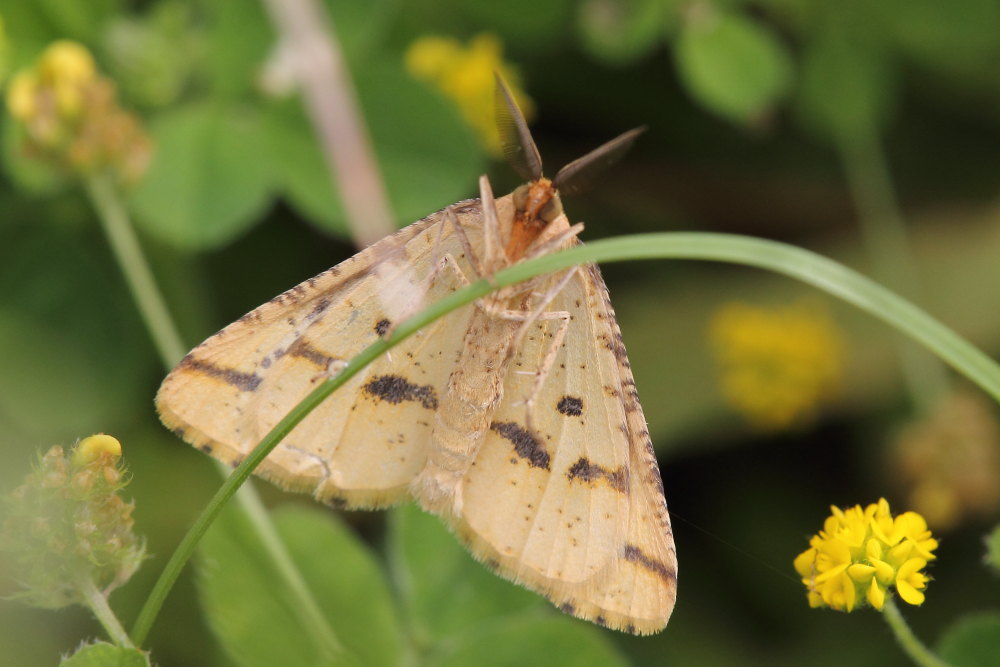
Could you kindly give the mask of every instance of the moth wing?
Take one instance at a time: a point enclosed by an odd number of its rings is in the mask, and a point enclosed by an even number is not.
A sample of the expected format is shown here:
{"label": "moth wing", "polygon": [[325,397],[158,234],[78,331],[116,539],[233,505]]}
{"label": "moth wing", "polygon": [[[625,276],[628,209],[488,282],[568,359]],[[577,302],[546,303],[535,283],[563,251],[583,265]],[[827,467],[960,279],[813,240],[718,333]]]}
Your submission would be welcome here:
{"label": "moth wing", "polygon": [[539,451],[532,457],[521,456],[511,436],[527,431],[525,399],[558,325],[557,319],[538,320],[523,340],[504,385],[504,399],[489,434],[462,485],[463,510],[455,528],[474,554],[497,572],[547,596],[565,612],[613,628],[643,634],[664,628],[673,607],[676,593],[676,556],[658,469],[607,290],[596,266],[582,267],[546,310],[569,313],[569,328],[532,408],[532,424]]}
{"label": "moth wing", "polygon": [[[441,270],[427,283],[435,262],[450,253],[465,276],[473,274],[456,235],[441,211],[394,234],[331,269],[292,288],[233,323],[194,349],[165,379],[155,400],[163,422],[181,437],[227,464],[237,465],[288,411],[341,365],[377,339],[397,318],[385,309],[393,295],[418,293],[427,304],[464,285],[454,268]],[[318,499],[350,507],[379,507],[398,502],[406,496],[406,485],[425,463],[436,406],[462,344],[470,308],[462,309],[436,321],[378,359],[330,396],[293,429],[258,468],[258,474],[289,490],[312,493]],[[480,243],[481,215],[478,202],[466,202],[452,207],[471,241]]]}

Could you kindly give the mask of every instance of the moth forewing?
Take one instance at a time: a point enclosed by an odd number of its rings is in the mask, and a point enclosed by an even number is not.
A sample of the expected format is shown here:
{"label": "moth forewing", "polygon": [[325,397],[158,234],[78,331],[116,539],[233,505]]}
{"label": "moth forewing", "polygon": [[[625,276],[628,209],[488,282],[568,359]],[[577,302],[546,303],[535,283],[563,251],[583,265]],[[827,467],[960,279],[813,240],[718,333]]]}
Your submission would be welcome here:
{"label": "moth forewing", "polygon": [[[193,350],[166,378],[155,400],[164,423],[186,440],[230,465],[238,464],[293,406],[316,386],[395,323],[382,311],[383,295],[429,275],[442,253],[455,258],[458,268],[471,271],[453,232],[438,238],[444,217],[441,211],[396,233],[326,272],[291,289],[233,323]],[[305,418],[264,461],[257,473],[287,489],[311,493],[327,502],[354,507],[377,507],[400,501],[406,496],[406,485],[426,457],[437,394],[450,372],[470,308],[466,308],[418,333],[394,349],[394,359],[406,361],[398,366],[383,356]],[[474,243],[480,243],[481,214],[478,202],[465,202],[452,208]],[[454,273],[445,272],[428,287],[431,301],[462,285]],[[410,270],[377,271],[379,262],[400,254]]]}

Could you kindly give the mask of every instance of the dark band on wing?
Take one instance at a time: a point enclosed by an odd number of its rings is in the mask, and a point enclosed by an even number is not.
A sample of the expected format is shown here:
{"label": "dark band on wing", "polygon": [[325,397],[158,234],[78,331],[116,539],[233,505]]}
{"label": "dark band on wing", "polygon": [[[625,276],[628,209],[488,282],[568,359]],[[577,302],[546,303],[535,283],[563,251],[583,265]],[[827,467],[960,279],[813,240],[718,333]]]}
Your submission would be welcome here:
{"label": "dark band on wing", "polygon": [[641,550],[638,546],[631,544],[626,544],[623,551],[623,557],[626,561],[635,563],[652,573],[668,584],[674,583],[676,579],[676,572],[660,561],[650,557]]}
{"label": "dark band on wing", "polygon": [[255,391],[263,379],[255,373],[248,373],[229,368],[221,367],[206,361],[200,360],[188,354],[178,366],[196,371],[220,380],[242,391]]}
{"label": "dark band on wing", "polygon": [[438,400],[434,388],[430,385],[419,385],[409,382],[406,378],[396,375],[382,375],[374,378],[364,385],[363,390],[370,395],[393,404],[398,404],[408,400],[420,403],[425,409],[436,410],[438,406]]}
{"label": "dark band on wing", "polygon": [[305,359],[322,368],[329,368],[331,364],[339,359],[323,352],[313,346],[304,338],[298,338],[288,349],[286,353],[292,356]]}
{"label": "dark band on wing", "polygon": [[582,457],[567,470],[567,477],[572,481],[580,481],[591,483],[603,480],[613,489],[627,495],[629,491],[629,479],[628,470],[624,465],[612,471],[601,465],[592,463],[586,457]]}
{"label": "dark band on wing", "polygon": [[550,456],[539,439],[526,429],[514,422],[507,422],[499,423],[493,422],[489,428],[511,442],[514,446],[515,452],[519,457],[526,460],[530,466],[550,470]]}

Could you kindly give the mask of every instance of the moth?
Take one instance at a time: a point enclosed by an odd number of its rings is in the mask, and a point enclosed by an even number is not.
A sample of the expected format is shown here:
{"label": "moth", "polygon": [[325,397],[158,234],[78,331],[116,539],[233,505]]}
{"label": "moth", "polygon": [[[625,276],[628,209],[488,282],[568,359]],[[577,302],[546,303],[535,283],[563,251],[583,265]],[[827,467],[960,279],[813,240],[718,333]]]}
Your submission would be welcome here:
{"label": "moth", "polygon": [[[284,488],[309,494],[338,508],[382,508],[412,499],[440,517],[480,561],[497,573],[545,596],[565,613],[635,635],[657,632],[666,625],[676,599],[676,554],[660,475],[609,295],[598,268],[590,264],[501,289],[423,328],[362,371],[309,414],[266,458],[256,473]],[[238,465],[272,427],[322,380],[420,306],[517,262],[575,245],[583,224],[569,224],[558,194],[575,191],[605,165],[621,156],[642,129],[630,131],[564,167],[552,180],[543,177],[540,155],[510,92],[497,77],[497,118],[507,160],[528,183],[495,200],[486,176],[480,178],[481,199],[461,201],[404,228],[340,264],[270,300],[196,347],[165,379],[155,400],[163,423],[182,438],[227,464]]]}

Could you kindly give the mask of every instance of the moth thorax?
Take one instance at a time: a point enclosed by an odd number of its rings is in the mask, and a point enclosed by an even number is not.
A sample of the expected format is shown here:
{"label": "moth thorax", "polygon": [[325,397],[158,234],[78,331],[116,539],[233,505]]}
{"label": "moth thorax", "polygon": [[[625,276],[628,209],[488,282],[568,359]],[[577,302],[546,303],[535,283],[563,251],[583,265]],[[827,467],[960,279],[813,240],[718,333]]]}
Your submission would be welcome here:
{"label": "moth thorax", "polygon": [[539,220],[547,224],[556,219],[562,212],[561,201],[555,188],[549,179],[543,177],[518,187],[512,195],[516,211],[522,214],[523,219],[530,221]]}

